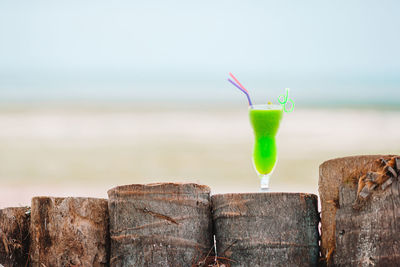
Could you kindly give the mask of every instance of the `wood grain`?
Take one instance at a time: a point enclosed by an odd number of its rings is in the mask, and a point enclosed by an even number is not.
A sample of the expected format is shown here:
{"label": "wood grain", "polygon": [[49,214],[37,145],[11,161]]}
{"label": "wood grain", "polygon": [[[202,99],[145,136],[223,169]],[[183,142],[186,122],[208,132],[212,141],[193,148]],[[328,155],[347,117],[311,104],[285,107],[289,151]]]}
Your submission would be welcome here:
{"label": "wood grain", "polygon": [[317,209],[317,196],[303,193],[249,193],[247,194],[224,194],[212,196],[214,229],[217,241],[218,256],[230,258],[232,266],[317,266],[319,252],[318,241],[319,237],[318,230],[319,217]]}
{"label": "wood grain", "polygon": [[31,214],[31,227],[30,225],[31,238],[30,259],[33,267],[54,266],[108,266],[109,256],[109,221],[107,200],[103,199],[89,198],[70,198],[36,197],[32,199]]}
{"label": "wood grain", "polygon": [[28,262],[29,238],[30,207],[16,207],[14,208],[6,208],[0,210],[0,264],[6,267],[12,267],[25,266]]}
{"label": "wood grain", "polygon": [[108,191],[109,199],[111,244],[111,266],[161,266],[182,267],[191,266],[203,258],[212,246],[212,227],[210,201],[210,187],[188,183],[158,183],[156,184],[142,184],[119,186]]}

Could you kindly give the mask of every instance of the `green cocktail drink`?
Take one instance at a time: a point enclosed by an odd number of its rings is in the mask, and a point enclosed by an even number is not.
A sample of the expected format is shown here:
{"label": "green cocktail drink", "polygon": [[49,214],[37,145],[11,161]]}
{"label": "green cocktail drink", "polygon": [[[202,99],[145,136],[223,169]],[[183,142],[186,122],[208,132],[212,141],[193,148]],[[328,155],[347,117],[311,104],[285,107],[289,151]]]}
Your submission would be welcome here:
{"label": "green cocktail drink", "polygon": [[283,114],[282,106],[278,105],[274,105],[256,105],[250,106],[249,111],[250,121],[254,131],[255,140],[253,152],[253,160],[254,166],[261,179],[261,191],[268,191],[269,178],[275,166],[277,158],[277,151],[275,137],[278,131]]}

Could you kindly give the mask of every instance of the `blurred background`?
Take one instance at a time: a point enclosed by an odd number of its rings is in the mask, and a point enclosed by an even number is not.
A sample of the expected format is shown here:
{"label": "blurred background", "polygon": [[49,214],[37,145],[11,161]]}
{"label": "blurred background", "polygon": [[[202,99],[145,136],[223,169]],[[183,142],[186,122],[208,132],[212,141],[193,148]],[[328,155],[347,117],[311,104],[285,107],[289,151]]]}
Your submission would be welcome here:
{"label": "blurred background", "polygon": [[258,191],[259,181],[253,168],[251,158],[253,139],[245,96],[226,81],[229,72],[233,72],[249,91],[255,103],[277,102],[277,98],[287,86],[296,105],[293,113],[285,114],[277,137],[279,158],[271,183],[273,191],[318,193],[318,166],[324,161],[332,158],[360,154],[400,154],[400,16],[400,2],[393,0],[378,1],[364,0],[338,1],[173,1],[98,1],[0,1],[0,207],[29,205],[31,197],[38,195],[107,197],[107,189],[120,184],[173,181],[202,183],[210,186],[213,193]]}

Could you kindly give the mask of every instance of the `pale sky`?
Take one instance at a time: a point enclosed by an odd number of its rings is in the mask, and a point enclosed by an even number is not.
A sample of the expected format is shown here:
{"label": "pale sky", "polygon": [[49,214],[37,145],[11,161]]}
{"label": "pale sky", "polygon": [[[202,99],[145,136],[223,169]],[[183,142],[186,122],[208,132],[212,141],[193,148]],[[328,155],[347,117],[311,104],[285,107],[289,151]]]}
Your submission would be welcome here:
{"label": "pale sky", "polygon": [[257,80],[265,81],[266,77],[275,77],[279,80],[292,79],[295,86],[300,79],[305,87],[308,80],[334,76],[336,81],[358,79],[355,83],[370,79],[376,83],[385,82],[397,90],[400,85],[400,1],[347,0],[343,1],[217,1],[213,0],[193,1],[127,1],[81,1],[76,0],[60,1],[25,1],[5,0],[0,2],[0,91],[9,85],[24,80],[28,83],[35,77],[39,79],[55,79],[69,75],[74,79],[108,79],[141,79],[166,81],[170,79],[209,80],[224,79],[227,72],[232,71],[248,81]]}

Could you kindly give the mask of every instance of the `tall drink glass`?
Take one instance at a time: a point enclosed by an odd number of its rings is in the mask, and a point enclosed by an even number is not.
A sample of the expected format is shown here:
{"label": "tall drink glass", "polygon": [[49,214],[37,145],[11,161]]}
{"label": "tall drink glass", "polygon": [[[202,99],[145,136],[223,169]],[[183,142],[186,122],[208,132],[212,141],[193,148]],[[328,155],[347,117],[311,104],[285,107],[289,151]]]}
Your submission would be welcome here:
{"label": "tall drink glass", "polygon": [[269,191],[269,184],[270,176],[272,173],[276,164],[277,158],[277,150],[275,138],[283,115],[282,105],[276,105],[268,104],[266,105],[254,105],[249,107],[249,114],[250,120],[254,133],[255,139],[253,153],[253,162],[255,169],[261,180],[261,191],[265,192]]}

